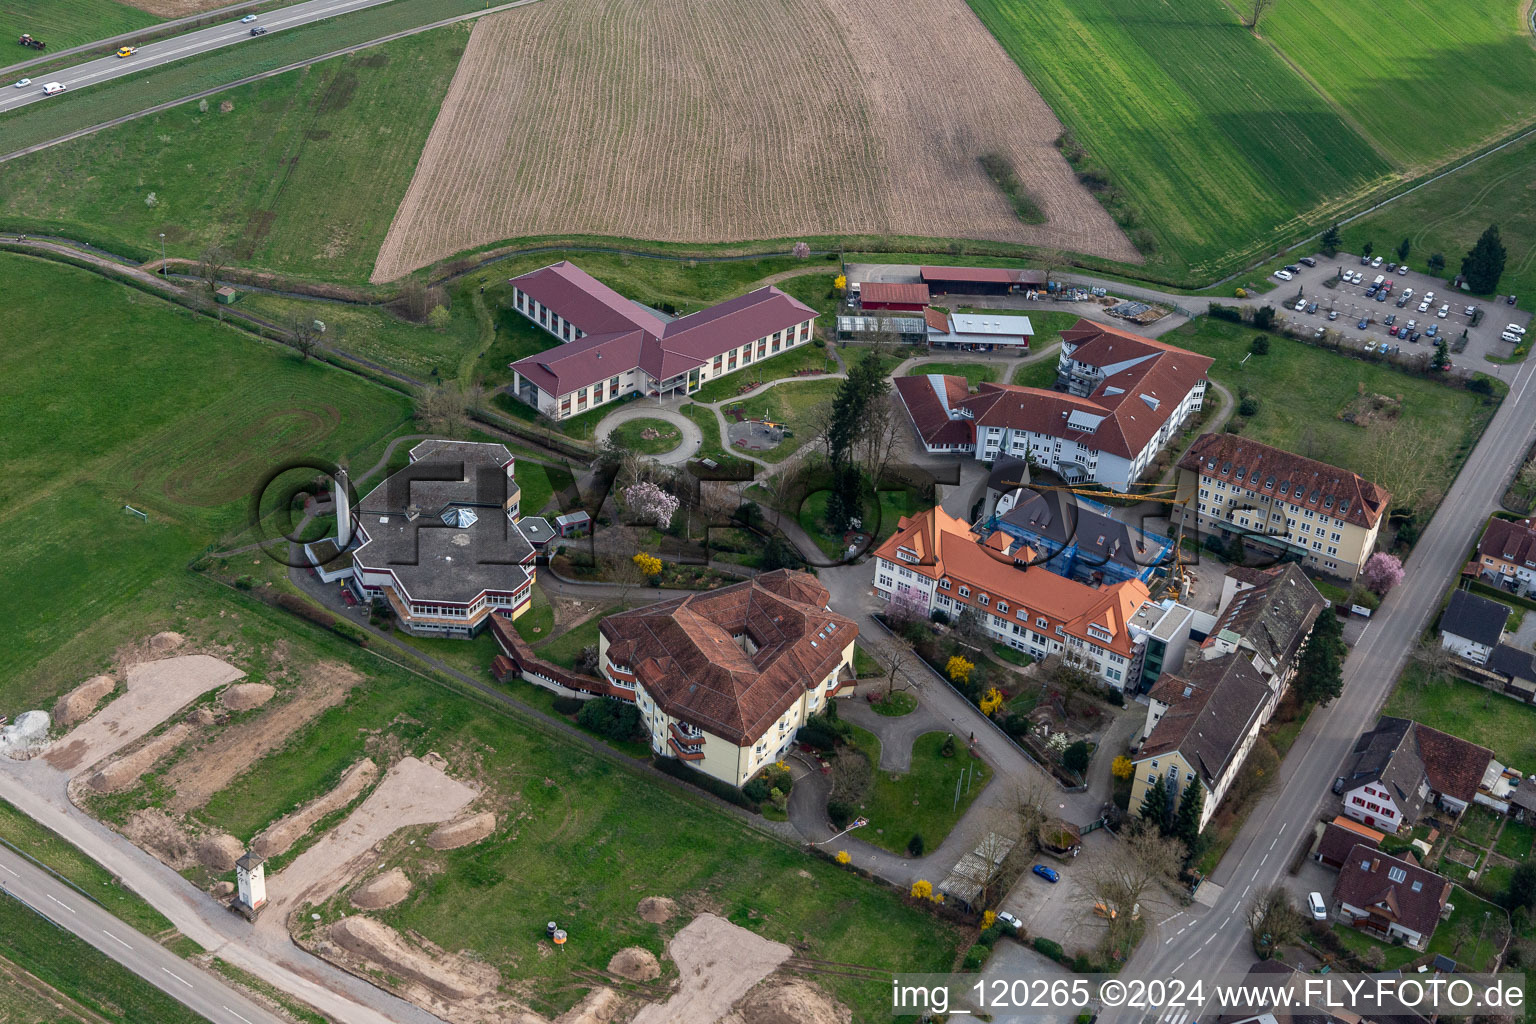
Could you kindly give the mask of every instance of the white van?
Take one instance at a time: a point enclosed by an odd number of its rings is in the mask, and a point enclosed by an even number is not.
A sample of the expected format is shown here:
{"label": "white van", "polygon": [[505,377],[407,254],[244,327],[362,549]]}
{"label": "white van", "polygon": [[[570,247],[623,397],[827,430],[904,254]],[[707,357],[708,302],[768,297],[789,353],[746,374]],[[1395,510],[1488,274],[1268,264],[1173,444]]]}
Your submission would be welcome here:
{"label": "white van", "polygon": [[1523,339],[1520,334],[1506,330],[1500,336],[1502,341],[1510,343],[1519,344]]}
{"label": "white van", "polygon": [[1377,275],[1373,282],[1373,287],[1380,288],[1385,279],[1384,275]]}
{"label": "white van", "polygon": [[44,85],[43,92],[45,96],[51,96],[65,91],[65,85],[58,82],[52,82]]}

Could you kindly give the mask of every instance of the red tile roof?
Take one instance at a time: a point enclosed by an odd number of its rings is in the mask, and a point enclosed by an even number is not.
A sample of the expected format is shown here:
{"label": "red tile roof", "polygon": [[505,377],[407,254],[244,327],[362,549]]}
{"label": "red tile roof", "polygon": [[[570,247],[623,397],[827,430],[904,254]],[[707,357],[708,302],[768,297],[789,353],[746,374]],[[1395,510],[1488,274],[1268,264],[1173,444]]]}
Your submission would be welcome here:
{"label": "red tile roof", "polygon": [[1419,723],[1414,723],[1414,731],[1418,746],[1418,753],[1431,789],[1470,804],[1475,797],[1493,755],[1490,749]]}
{"label": "red tile roof", "polygon": [[[1426,937],[1432,934],[1439,921],[1442,908],[1451,896],[1452,882],[1410,861],[1393,857],[1360,842],[1347,853],[1333,892],[1334,899],[1373,913]],[[1394,872],[1400,872],[1400,881],[1393,878]]]}
{"label": "red tile roof", "polygon": [[815,318],[816,311],[776,288],[765,287],[667,323],[571,264],[564,262],[512,279],[511,283],[584,331],[587,336],[512,364],[512,368],[555,398],[636,368],[661,381],[704,364],[715,356]]}
{"label": "red tile roof", "polygon": [[779,569],[738,584],[609,616],[600,624],[610,662],[631,667],[641,685],[667,713],[743,747],[756,742],[809,688],[818,685],[837,668],[844,650],[858,637],[858,627],[852,620],[827,609],[829,591],[807,573]]}
{"label": "red tile roof", "polygon": [[949,329],[949,319],[947,315],[931,307],[927,307],[924,311],[925,325],[932,330],[948,333]]}
{"label": "red tile roof", "polygon": [[859,295],[861,304],[868,306],[873,303],[886,304],[917,304],[926,305],[929,300],[929,289],[926,284],[916,283],[882,282],[865,282],[860,285]]}
{"label": "red tile roof", "polygon": [[966,379],[958,376],[924,375],[896,378],[895,387],[919,435],[927,445],[974,446],[975,437],[972,419],[950,415],[952,410],[960,408],[971,397]]}
{"label": "red tile roof", "polygon": [[1332,516],[1367,529],[1375,526],[1390,505],[1391,495],[1385,489],[1351,472],[1230,433],[1211,433],[1198,438],[1178,464],[1179,468],[1199,472],[1200,476],[1242,486],[1254,492]]}
{"label": "red tile roof", "polygon": [[1536,568],[1536,528],[1530,518],[1516,522],[1492,516],[1478,545],[1478,555],[1529,568]]}
{"label": "red tile roof", "polygon": [[[983,544],[965,523],[937,507],[898,521],[898,530],[875,551],[875,556],[934,580],[949,578],[955,585],[945,594],[958,603],[995,611],[1000,600],[1011,606],[1005,615],[1013,621],[1028,622],[1031,629],[1056,639],[1056,627],[1095,646],[1128,655],[1132,647],[1127,622],[1150,596],[1145,584],[1136,579],[1097,588],[1054,574],[1042,567],[1026,565],[1034,554],[1025,545],[1001,550],[997,544]],[[1090,625],[1109,633],[1109,639],[1089,634]],[[973,592],[971,598],[961,598],[958,587],[962,583]],[[917,562],[897,556],[902,548],[916,556]],[[1034,620],[1043,616],[1049,625],[1039,628]],[[978,604],[982,593],[989,597],[989,606]],[[991,535],[990,541],[1007,537],[999,531]],[[1027,611],[1025,619],[1018,618],[1019,608]]]}

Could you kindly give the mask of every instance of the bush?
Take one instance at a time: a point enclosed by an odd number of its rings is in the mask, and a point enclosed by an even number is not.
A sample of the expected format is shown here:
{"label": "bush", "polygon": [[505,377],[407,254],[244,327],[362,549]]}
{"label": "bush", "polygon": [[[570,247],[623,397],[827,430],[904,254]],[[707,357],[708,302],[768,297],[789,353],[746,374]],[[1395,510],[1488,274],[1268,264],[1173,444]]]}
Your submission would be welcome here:
{"label": "bush", "polygon": [[1256,355],[1264,355],[1269,353],[1269,338],[1265,335],[1256,335],[1250,345],[1250,351]]}
{"label": "bush", "polygon": [[1079,739],[1066,748],[1062,757],[1062,766],[1080,777],[1087,771],[1091,756],[1091,751],[1087,742]]}
{"label": "bush", "polygon": [[827,806],[827,815],[832,824],[839,829],[845,828],[855,817],[856,809],[850,805],[838,800],[829,800]]}
{"label": "bush", "polygon": [[768,782],[760,776],[746,783],[742,788],[743,794],[752,801],[759,803],[766,801],[770,797],[771,788]]}
{"label": "bush", "polygon": [[837,735],[826,723],[809,719],[798,731],[796,737],[797,741],[806,744],[824,752],[832,750],[836,746]]}
{"label": "bush", "polygon": [[683,762],[673,757],[658,756],[653,758],[653,766],[662,772],[712,794],[731,803],[754,812],[759,811],[759,806],[753,802],[739,789],[713,777],[693,769]]}
{"label": "bush", "polygon": [[580,712],[586,701],[574,697],[556,696],[552,703],[553,710],[558,714],[569,716]]}
{"label": "bush", "polygon": [[978,944],[983,944],[990,948],[994,946],[998,938],[1002,937],[1008,927],[996,921],[994,924],[982,930],[978,938]]}
{"label": "bush", "polygon": [[1270,330],[1276,323],[1276,309],[1272,306],[1266,305],[1254,311],[1253,316],[1253,325],[1260,330]]}
{"label": "bush", "polygon": [[978,943],[967,950],[962,963],[962,969],[966,971],[975,971],[980,969],[985,963],[991,951],[990,947]]}
{"label": "bush", "polygon": [[908,854],[912,857],[919,857],[923,855],[925,848],[925,842],[921,833],[914,833],[909,840],[907,847]]}
{"label": "bush", "polygon": [[1240,308],[1212,302],[1209,307],[1209,315],[1217,319],[1235,323],[1242,323],[1243,317]]}
{"label": "bush", "polygon": [[1034,949],[1041,954],[1059,962],[1064,958],[1064,950],[1059,943],[1044,937],[1036,937],[1033,942]]}
{"label": "bush", "polygon": [[1251,396],[1245,396],[1240,401],[1238,405],[1238,412],[1241,416],[1249,418],[1257,414],[1259,408],[1259,404],[1257,400]]}
{"label": "bush", "polygon": [[634,737],[638,730],[640,722],[639,709],[632,703],[610,697],[603,697],[584,702],[577,716],[578,724],[606,738],[617,741],[625,741]]}

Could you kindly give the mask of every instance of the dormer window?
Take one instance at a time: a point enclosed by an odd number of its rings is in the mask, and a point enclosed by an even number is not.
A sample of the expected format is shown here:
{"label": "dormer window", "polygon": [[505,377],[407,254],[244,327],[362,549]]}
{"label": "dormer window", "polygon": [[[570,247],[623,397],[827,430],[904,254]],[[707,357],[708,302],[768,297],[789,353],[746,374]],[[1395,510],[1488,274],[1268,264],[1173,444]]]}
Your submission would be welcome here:
{"label": "dormer window", "polygon": [[1008,611],[1008,607],[1007,603],[1003,601],[999,601],[997,608],[998,615],[1006,615]]}
{"label": "dormer window", "polygon": [[951,581],[946,578],[939,581],[939,588],[948,592],[951,588]]}
{"label": "dormer window", "polygon": [[1406,879],[1406,873],[1402,868],[1393,866],[1389,868],[1388,874],[1389,880],[1395,883],[1403,883]]}
{"label": "dormer window", "polygon": [[1308,503],[1314,504],[1320,499],[1320,491],[1314,488],[1311,493],[1308,499]]}
{"label": "dormer window", "polygon": [[1349,504],[1349,499],[1342,499],[1339,504],[1339,508],[1338,510],[1340,515],[1346,514],[1348,512]]}
{"label": "dormer window", "polygon": [[985,606],[989,605],[990,601],[988,594],[983,593],[978,596],[978,600],[981,605]]}
{"label": "dormer window", "polygon": [[1272,474],[1266,480],[1264,485],[1265,489],[1273,489],[1275,482],[1275,478]]}
{"label": "dormer window", "polygon": [[970,596],[970,591],[969,587],[961,585],[958,592],[960,597],[967,598]]}
{"label": "dormer window", "polygon": [[905,548],[898,548],[897,554],[897,558],[902,561],[910,563],[916,563],[920,560],[916,554]]}
{"label": "dormer window", "polygon": [[1229,461],[1222,464],[1220,472],[1224,476],[1229,473],[1232,467],[1232,463]]}
{"label": "dormer window", "polygon": [[1279,493],[1282,496],[1287,496],[1289,489],[1289,481],[1285,481],[1280,484]]}

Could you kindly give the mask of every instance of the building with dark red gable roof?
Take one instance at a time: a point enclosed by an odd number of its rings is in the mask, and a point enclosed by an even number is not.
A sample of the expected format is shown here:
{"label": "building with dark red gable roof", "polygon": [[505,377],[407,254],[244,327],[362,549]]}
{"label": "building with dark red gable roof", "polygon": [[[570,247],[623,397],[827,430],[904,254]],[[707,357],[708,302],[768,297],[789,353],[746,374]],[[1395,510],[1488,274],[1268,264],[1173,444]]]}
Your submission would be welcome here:
{"label": "building with dark red gable roof", "polygon": [[779,569],[738,584],[608,616],[600,625],[599,668],[612,693],[632,697],[640,711],[657,754],[676,758],[733,786],[739,786],[787,752],[805,719],[823,709],[840,687],[854,680],[853,653],[859,627],[852,620],[829,609],[830,592],[809,573]]}
{"label": "building with dark red gable roof", "polygon": [[816,311],[772,286],[762,288],[681,318],[671,319],[628,299],[569,262],[561,262],[513,279],[513,307],[563,344],[511,364],[514,374],[513,395],[552,418],[566,419],[630,395],[691,394],[708,381],[812,341]]}
{"label": "building with dark red gable roof", "polygon": [[1516,593],[1529,596],[1536,591],[1536,521],[1530,518],[1514,521],[1491,517],[1479,542],[1475,570],[1490,582]]}
{"label": "building with dark red gable roof", "polygon": [[866,282],[858,285],[860,306],[867,311],[886,311],[923,312],[929,303],[929,289],[926,284],[899,282]]}

